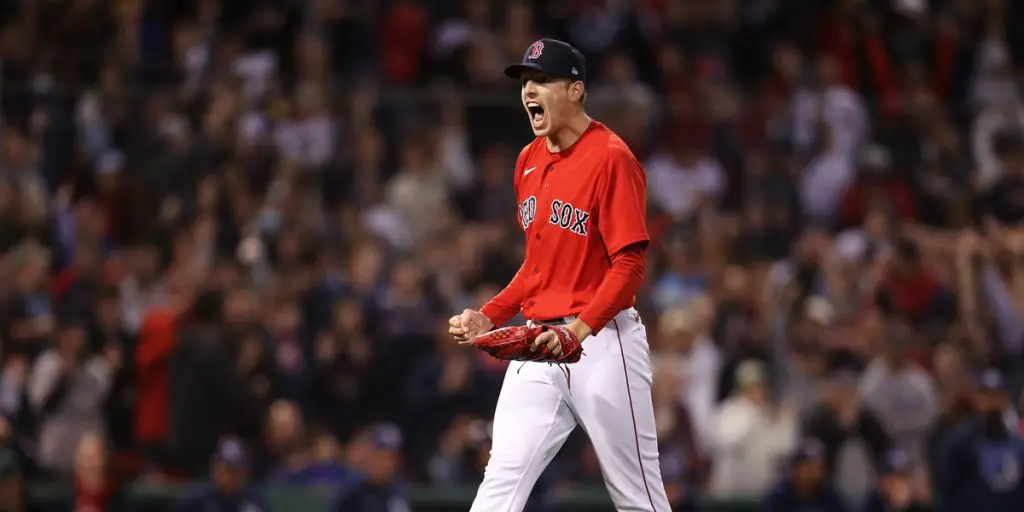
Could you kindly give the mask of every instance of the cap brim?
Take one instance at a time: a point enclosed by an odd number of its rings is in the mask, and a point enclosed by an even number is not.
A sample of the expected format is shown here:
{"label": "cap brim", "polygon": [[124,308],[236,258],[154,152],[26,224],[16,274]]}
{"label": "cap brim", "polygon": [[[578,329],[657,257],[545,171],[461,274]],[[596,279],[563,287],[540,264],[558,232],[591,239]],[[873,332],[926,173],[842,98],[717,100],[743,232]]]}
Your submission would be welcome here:
{"label": "cap brim", "polygon": [[547,74],[553,77],[572,80],[579,80],[579,77],[575,78],[563,75],[563,74],[553,72],[537,64],[526,63],[528,64],[517,64],[511,65],[505,68],[504,73],[507,77],[517,79],[521,78],[522,74],[527,71],[535,71]]}
{"label": "cap brim", "polygon": [[531,70],[547,73],[550,73],[541,66],[536,64],[513,64],[505,68],[504,73],[507,77],[519,79],[525,71]]}

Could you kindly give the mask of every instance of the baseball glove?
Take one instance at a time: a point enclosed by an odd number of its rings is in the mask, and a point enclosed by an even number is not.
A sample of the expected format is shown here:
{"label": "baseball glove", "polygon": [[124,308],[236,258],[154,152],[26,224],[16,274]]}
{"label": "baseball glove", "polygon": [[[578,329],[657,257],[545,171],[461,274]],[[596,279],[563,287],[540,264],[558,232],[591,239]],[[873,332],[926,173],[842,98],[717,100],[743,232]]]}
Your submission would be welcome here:
{"label": "baseball glove", "polygon": [[[474,338],[472,342],[475,347],[487,352],[497,359],[521,361],[572,363],[578,362],[582,354],[582,348],[580,340],[565,326],[514,326],[497,329]],[[539,335],[547,331],[553,331],[556,335],[562,351],[558,356],[545,345],[540,347],[534,352],[531,348],[532,344]]]}

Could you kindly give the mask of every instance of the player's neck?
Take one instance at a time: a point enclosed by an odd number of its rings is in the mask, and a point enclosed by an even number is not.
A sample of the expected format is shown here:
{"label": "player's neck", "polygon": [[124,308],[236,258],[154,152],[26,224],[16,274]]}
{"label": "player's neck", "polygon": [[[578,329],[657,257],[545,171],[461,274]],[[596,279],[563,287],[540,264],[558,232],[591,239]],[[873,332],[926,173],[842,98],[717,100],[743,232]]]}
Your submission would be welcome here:
{"label": "player's neck", "polygon": [[553,153],[561,152],[573,146],[581,137],[591,124],[592,120],[584,111],[580,110],[565,125],[546,137],[548,150]]}

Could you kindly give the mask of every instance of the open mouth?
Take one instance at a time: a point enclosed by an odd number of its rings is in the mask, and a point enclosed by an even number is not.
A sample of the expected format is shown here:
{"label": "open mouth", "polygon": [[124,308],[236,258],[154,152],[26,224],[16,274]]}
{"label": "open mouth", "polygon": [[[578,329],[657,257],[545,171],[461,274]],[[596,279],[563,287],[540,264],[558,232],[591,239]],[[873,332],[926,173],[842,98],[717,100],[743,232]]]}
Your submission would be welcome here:
{"label": "open mouth", "polygon": [[534,127],[538,127],[542,125],[545,117],[545,113],[543,107],[539,103],[535,102],[529,102],[525,105],[530,115],[531,121]]}

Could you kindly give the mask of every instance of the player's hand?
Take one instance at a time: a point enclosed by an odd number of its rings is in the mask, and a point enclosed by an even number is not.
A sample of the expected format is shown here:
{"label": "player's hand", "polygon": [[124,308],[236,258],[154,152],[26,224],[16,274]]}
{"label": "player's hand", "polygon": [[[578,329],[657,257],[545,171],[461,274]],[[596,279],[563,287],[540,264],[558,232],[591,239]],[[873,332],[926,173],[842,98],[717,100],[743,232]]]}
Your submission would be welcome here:
{"label": "player's hand", "polygon": [[[562,351],[561,344],[556,333],[552,331],[545,331],[535,339],[531,348],[535,352],[545,345],[555,356],[562,356]],[[577,319],[567,326],[570,331],[575,335],[577,340],[581,342],[589,336],[592,332],[589,326],[583,322]]]}
{"label": "player's hand", "polygon": [[449,323],[449,332],[459,343],[469,343],[475,337],[492,329],[494,326],[490,319],[485,315],[478,311],[466,309],[460,315],[456,315],[450,318]]}
{"label": "player's hand", "polygon": [[561,346],[557,334],[553,331],[548,330],[536,337],[530,349],[535,352],[545,345],[550,352],[557,356],[561,356]]}

